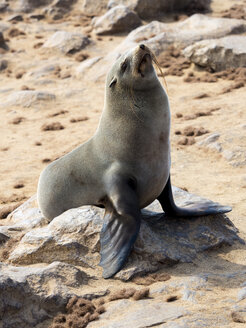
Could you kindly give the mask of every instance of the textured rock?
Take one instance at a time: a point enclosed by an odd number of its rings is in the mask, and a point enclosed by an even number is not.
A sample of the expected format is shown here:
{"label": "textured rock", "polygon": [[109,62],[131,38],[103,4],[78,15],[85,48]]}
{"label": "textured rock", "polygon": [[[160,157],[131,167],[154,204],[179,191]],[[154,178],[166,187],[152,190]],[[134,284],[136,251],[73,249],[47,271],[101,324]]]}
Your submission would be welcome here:
{"label": "textured rock", "polygon": [[7,9],[9,5],[8,3],[4,1],[5,2],[1,2],[0,5],[0,13],[2,13],[6,11],[7,11]]}
{"label": "textured rock", "polygon": [[[138,273],[145,273],[157,270],[162,263],[192,262],[196,257],[197,253],[218,247],[225,244],[229,245],[236,241],[241,241],[236,233],[236,229],[227,217],[223,215],[203,217],[190,219],[163,218],[162,213],[158,214],[153,212],[161,212],[160,204],[156,201],[147,208],[151,211],[143,210],[143,218],[139,235],[126,266],[115,276],[125,281]],[[42,262],[50,263],[58,260],[86,267],[98,268],[100,243],[99,236],[103,220],[103,210],[95,207],[84,206],[77,209],[72,209],[55,218],[48,225],[28,231],[10,254],[9,261],[20,264],[30,264]],[[195,202],[205,200],[174,187],[174,192],[177,203],[182,206],[188,206]],[[11,227],[11,222],[16,218],[25,217],[25,211],[32,212],[34,217],[40,217],[40,213],[36,207],[34,198],[31,207],[24,204],[21,210],[16,209],[13,216],[9,218],[10,222],[5,223]],[[9,229],[4,227],[3,233]]]}
{"label": "textured rock", "polygon": [[180,47],[186,47],[194,42],[209,39],[220,38],[232,34],[243,33],[246,29],[246,21],[242,20],[210,17],[202,14],[195,14],[183,21],[170,24],[153,21],[151,23],[138,27],[129,34],[122,43],[117,46],[113,51],[109,53],[99,65],[95,65],[95,70],[92,71],[92,78],[97,79],[105,76],[106,72],[112,64],[119,56],[140,43],[143,43],[149,46],[156,56],[157,56],[168,48],[172,43]]}
{"label": "textured rock", "polygon": [[89,69],[95,64],[103,58],[99,56],[100,57],[96,57],[88,59],[84,61],[77,67],[76,72],[76,76],[79,77],[83,77],[86,71]]}
{"label": "textured rock", "polygon": [[0,48],[7,50],[8,50],[8,47],[4,39],[2,32],[0,32]]}
{"label": "textured rock", "polygon": [[220,137],[220,134],[216,133],[213,133],[204,139],[198,142],[197,144],[200,146],[214,150],[220,153],[223,150],[222,145],[221,143],[217,141]]}
{"label": "textured rock", "polygon": [[108,0],[102,0],[98,1],[92,0],[84,0],[84,2],[82,8],[83,13],[89,16],[97,16],[101,15],[106,11]]}
{"label": "textured rock", "polygon": [[211,7],[210,6],[211,0],[181,0],[183,1],[177,0],[111,0],[108,4],[108,8],[111,8],[119,4],[122,4],[137,12],[140,17],[144,19],[149,18],[157,17],[164,14],[168,12],[173,12],[182,10],[185,11],[194,11],[192,12],[207,10]]}
{"label": "textured rock", "polygon": [[8,236],[0,232],[0,245],[6,242],[9,238]]}
{"label": "textured rock", "polygon": [[19,9],[20,11],[29,12],[36,8],[47,5],[51,4],[53,0],[21,0]]}
{"label": "textured rock", "polygon": [[128,32],[141,25],[141,21],[137,15],[132,11],[128,8],[122,5],[120,5],[111,9],[106,13],[102,16],[93,19],[92,24],[94,28],[96,34],[100,35],[115,34],[119,33]]}
{"label": "textured rock", "polygon": [[2,107],[7,106],[15,106],[30,107],[40,102],[49,101],[55,100],[55,95],[47,92],[35,91],[28,90],[26,91],[21,91],[13,92],[13,93],[9,95],[6,102],[1,104]]}
{"label": "textured rock", "polygon": [[68,300],[73,294],[73,288],[86,284],[88,279],[85,273],[73,266],[63,263],[55,262],[47,266],[33,267],[15,267],[0,263],[0,316],[3,327],[21,327],[30,328],[34,326],[60,311],[64,310],[66,304]]}
{"label": "textured rock", "polygon": [[229,68],[233,68],[242,67],[246,66],[246,36],[238,36],[234,35],[232,36],[228,36],[220,39],[210,40],[205,40],[194,44],[184,49],[183,54],[191,61],[200,66],[208,68],[214,71],[218,71],[225,70]]}
{"label": "textured rock", "polygon": [[50,9],[62,8],[64,11],[65,12],[69,10],[70,8],[77,0],[21,0],[19,6],[19,11],[28,12],[30,12],[36,9],[37,8],[47,6],[45,7],[50,6]]}
{"label": "textured rock", "polygon": [[138,328],[151,327],[165,322],[169,320],[174,320],[181,317],[187,313],[182,307],[162,302],[164,301],[146,300],[142,300],[137,302],[133,302],[129,300],[121,300],[112,303],[108,306],[107,311],[101,315],[100,320],[96,322],[92,322],[86,327],[91,328],[122,328],[131,327]]}
{"label": "textured rock", "polygon": [[8,66],[8,61],[4,59],[0,60],[0,71],[1,71],[5,70]]}
{"label": "textured rock", "polygon": [[46,48],[55,49],[65,54],[72,53],[80,50],[86,47],[90,42],[90,41],[87,36],[84,35],[79,33],[74,33],[63,31],[58,31],[52,35],[44,44],[43,47]]}

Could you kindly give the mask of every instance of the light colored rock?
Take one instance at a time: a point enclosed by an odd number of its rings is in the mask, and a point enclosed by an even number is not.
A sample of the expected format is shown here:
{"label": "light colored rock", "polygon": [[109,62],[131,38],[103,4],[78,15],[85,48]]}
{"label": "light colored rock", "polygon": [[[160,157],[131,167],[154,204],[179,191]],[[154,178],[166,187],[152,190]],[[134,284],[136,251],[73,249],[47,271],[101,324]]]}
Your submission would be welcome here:
{"label": "light colored rock", "polygon": [[[235,241],[241,241],[236,233],[236,229],[226,216],[222,215],[215,219],[213,215],[189,221],[184,219],[162,218],[162,211],[157,200],[148,209],[143,211],[143,218],[139,235],[126,265],[115,277],[126,281],[138,273],[142,274],[155,271],[160,267],[160,263],[192,262],[196,257],[197,253],[227,244],[231,244]],[[100,244],[99,235],[103,221],[103,209],[89,206],[84,206],[77,209],[72,209],[53,219],[48,225],[28,231],[10,254],[9,259],[12,263],[25,264],[30,264],[42,262],[50,263],[58,260],[86,267],[98,268]],[[174,193],[177,204],[181,206],[188,206],[198,201],[209,202],[197,196],[186,192],[174,187]],[[25,219],[25,211],[37,211],[34,217],[40,215],[37,208],[26,205],[21,210],[21,214],[18,214],[19,210],[15,209],[14,216],[18,220],[22,215]],[[10,215],[10,221],[15,220]],[[22,222],[17,222],[19,226]],[[97,274],[101,275],[101,270]]]}
{"label": "light colored rock", "polygon": [[44,43],[43,47],[46,48],[55,49],[65,54],[72,52],[78,51],[85,48],[90,42],[89,38],[86,36],[82,34],[78,33],[73,33],[65,31],[58,31],[55,33]]}
{"label": "light colored rock", "polygon": [[213,133],[204,139],[198,142],[197,145],[203,147],[208,148],[217,152],[221,153],[223,149],[222,146],[222,144],[216,141],[219,139],[220,135],[221,134],[215,133]]}
{"label": "light colored rock", "polygon": [[68,10],[71,5],[77,1],[78,0],[21,0],[19,6],[19,11],[28,12],[30,12],[36,9],[37,8],[46,6],[46,7],[50,5],[51,8],[62,8],[66,10]]}
{"label": "light colored rock", "polygon": [[21,0],[19,6],[19,11],[28,12],[29,12],[39,7],[44,6],[51,4],[53,0]]}
{"label": "light colored rock", "polygon": [[94,18],[92,22],[92,26],[93,26],[96,34],[101,35],[114,34],[128,32],[141,25],[141,21],[137,15],[132,11],[128,8],[122,5],[120,5],[111,9],[102,16]]}
{"label": "light colored rock", "polygon": [[38,68],[36,68],[33,70],[32,70],[25,75],[28,77],[35,77],[33,78],[38,79],[51,74],[52,73],[58,71],[60,69],[59,65],[56,64],[58,63],[47,63],[44,65],[41,63]]}
{"label": "light colored rock", "polygon": [[59,262],[55,262],[49,265],[36,267],[16,267],[6,264],[0,263],[0,316],[3,327],[18,327],[32,328],[46,319],[60,311],[64,311],[67,301],[73,294],[73,289],[87,283],[88,278],[85,273],[77,268],[68,264]]}
{"label": "light colored rock", "polygon": [[214,71],[218,71],[225,70],[229,68],[233,68],[242,67],[246,66],[246,36],[233,35],[218,39],[212,40],[206,40],[198,42],[184,49],[183,54],[191,61],[200,66],[212,69]]}
{"label": "light colored rock", "polygon": [[84,77],[85,72],[89,69],[95,64],[103,58],[99,56],[97,57],[91,58],[83,61],[77,68],[76,71],[76,75],[79,79],[79,77]]}
{"label": "light colored rock", "polygon": [[130,327],[139,328],[152,327],[170,320],[174,320],[184,316],[187,312],[184,308],[169,303],[164,303],[163,301],[149,300],[142,300],[135,302],[128,300],[121,300],[114,302],[110,303],[108,307],[106,312],[100,316],[100,319],[101,320],[89,323],[88,328],[123,328]]}
{"label": "light colored rock", "polygon": [[218,133],[214,133],[210,135],[203,140],[205,141],[201,141],[201,144],[210,144],[216,141],[220,138],[220,134]]}
{"label": "light colored rock", "polygon": [[47,16],[51,19],[55,20],[62,19],[67,12],[70,11],[72,6],[77,0],[54,0],[50,6],[49,7],[45,7],[43,11],[43,14]]}
{"label": "light colored rock", "polygon": [[171,12],[179,11],[183,10],[184,11],[188,11],[192,10],[194,12],[199,11],[208,10],[210,6],[211,0],[181,0],[183,1],[177,0],[110,0],[108,3],[108,9],[112,8],[117,5],[122,4],[128,7],[132,10],[136,11],[139,16],[144,19],[149,18],[158,17],[166,13]]}
{"label": "light colored rock", "polygon": [[8,96],[6,102],[1,104],[1,107],[11,106],[15,106],[30,107],[38,103],[46,101],[52,101],[56,99],[56,95],[49,93],[45,91],[44,92],[27,90],[28,91],[20,91],[14,92]]}
{"label": "light colored rock", "polygon": [[108,0],[102,0],[98,1],[92,0],[84,0],[84,2],[82,8],[83,13],[89,16],[97,16],[101,15],[106,11],[107,5]]}
{"label": "light colored rock", "polygon": [[116,59],[130,49],[136,46],[140,43],[146,44],[153,51],[155,55],[158,55],[167,49],[171,43],[181,47],[186,47],[194,42],[209,39],[214,39],[223,37],[232,34],[242,33],[246,31],[246,21],[242,20],[223,18],[210,17],[202,14],[195,14],[183,21],[170,24],[153,21],[150,23],[139,27],[134,30],[126,37],[122,43],[117,46],[114,50],[107,55],[99,65],[95,65],[95,69],[91,71],[90,77],[97,80],[104,77],[109,68]]}
{"label": "light colored rock", "polygon": [[8,8],[9,4],[5,1],[4,1],[0,3],[0,13],[6,12]]}
{"label": "light colored rock", "polygon": [[240,301],[246,299],[246,288],[241,289],[238,293],[238,300]]}

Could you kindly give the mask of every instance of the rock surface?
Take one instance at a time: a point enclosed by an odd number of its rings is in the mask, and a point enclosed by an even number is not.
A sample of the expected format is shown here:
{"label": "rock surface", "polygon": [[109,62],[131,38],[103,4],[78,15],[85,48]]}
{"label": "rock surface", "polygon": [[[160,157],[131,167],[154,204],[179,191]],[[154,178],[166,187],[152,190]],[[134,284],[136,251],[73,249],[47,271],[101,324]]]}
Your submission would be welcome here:
{"label": "rock surface", "polygon": [[103,16],[93,19],[92,24],[94,28],[96,34],[100,35],[115,34],[119,33],[128,32],[141,25],[141,21],[135,13],[125,6],[120,5],[111,9],[106,13]]}
{"label": "rock surface", "polygon": [[82,8],[83,13],[89,16],[97,16],[101,15],[106,11],[108,0],[102,0],[98,1],[92,0],[84,0]]}
{"label": "rock surface", "polygon": [[186,312],[184,309],[175,305],[163,303],[162,301],[158,301],[142,300],[134,303],[128,300],[120,300],[122,301],[115,302],[109,305],[106,312],[101,316],[100,321],[93,323],[91,323],[86,327],[91,328],[124,328],[129,327],[140,328],[156,326],[158,324],[177,319],[183,316]]}
{"label": "rock surface", "polygon": [[58,50],[62,53],[64,54],[73,53],[82,49],[86,47],[90,42],[90,41],[87,36],[84,35],[79,33],[74,33],[63,31],[58,31],[52,35],[44,44],[43,47],[46,48],[54,49]]}
{"label": "rock surface", "polygon": [[[46,262],[62,261],[87,268],[97,268],[100,258],[99,254],[100,246],[99,235],[103,221],[103,210],[95,207],[85,206],[67,211],[54,219],[47,225],[41,226],[45,221],[40,212],[35,206],[35,199],[33,198],[14,211],[8,218],[9,227],[5,224],[0,230],[5,233],[17,228],[25,232],[27,228],[26,224],[31,218],[30,227],[34,228],[26,232],[19,243],[9,254],[9,260],[13,263],[24,265]],[[157,214],[162,211],[157,200],[147,208],[152,212],[144,210],[140,232],[131,255],[126,266],[116,275],[119,279],[128,280],[137,274],[144,274],[155,271],[160,267],[160,263],[173,264],[179,262],[192,262],[199,252],[219,247],[226,244],[230,245],[239,240],[236,229],[226,216],[220,215],[216,217],[210,216],[187,220],[183,219],[163,218],[161,214]],[[180,206],[187,206],[199,201],[206,202],[208,201],[174,187],[175,199]]]}
{"label": "rock surface", "polygon": [[195,12],[198,11],[208,10],[210,6],[211,0],[185,0],[181,1],[177,0],[123,0],[115,1],[117,0],[111,0],[108,4],[108,8],[111,8],[119,4],[123,4],[136,12],[142,19],[157,17],[164,13],[170,12],[181,11],[181,10],[190,12],[191,11]]}
{"label": "rock surface", "polygon": [[183,53],[189,60],[200,66],[205,67],[214,71],[221,71],[229,68],[246,67],[246,36],[237,36],[233,35],[218,39],[212,40],[205,40],[194,44],[184,49]]}
{"label": "rock surface", "polygon": [[195,14],[183,21],[170,24],[153,21],[146,25],[141,26],[129,33],[122,43],[118,45],[115,49],[106,56],[103,60],[104,64],[100,63],[100,66],[95,64],[95,71],[92,72],[94,79],[105,75],[111,64],[115,60],[123,53],[140,43],[148,45],[155,54],[157,56],[166,50],[169,46],[174,44],[180,47],[186,47],[195,42],[208,39],[214,39],[223,37],[232,34],[242,33],[246,31],[246,21],[242,20],[222,18],[210,17],[200,14]]}
{"label": "rock surface", "polygon": [[[50,319],[59,312],[64,312],[68,300],[74,295],[90,299],[103,297],[110,292],[106,289],[89,287],[94,278],[101,279],[101,272],[98,268],[100,243],[99,236],[103,219],[103,209],[89,206],[69,210],[54,219],[50,223],[43,217],[36,204],[36,196],[34,196],[11,213],[0,227],[0,235],[6,245],[7,254],[5,258],[10,264],[0,262],[0,317],[3,323],[3,327],[20,327],[30,328],[43,322],[47,326]],[[192,263],[198,255],[206,251],[226,245],[231,245],[236,242],[244,243],[237,235],[237,230],[225,215],[210,216],[190,219],[184,219],[164,218],[159,204],[157,200],[142,211],[143,217],[140,233],[133,250],[126,265],[114,278],[126,281],[138,275],[144,275],[157,270],[166,265],[175,264],[179,262]],[[176,322],[178,327],[192,327],[199,318],[194,313],[190,316],[190,309],[183,305],[179,306],[163,302],[163,295],[178,293],[184,301],[195,304],[202,297],[202,293],[209,291],[208,279],[213,280],[210,274],[197,276],[155,285],[151,289],[151,298],[139,301],[127,300],[122,300],[106,303],[106,312],[100,316],[99,321],[89,323],[88,328],[106,327],[123,328],[133,325],[139,328],[154,326],[173,327],[171,322]],[[173,186],[175,200],[179,206],[188,206],[198,201],[209,202],[204,199]],[[209,326],[215,320],[226,328],[229,322],[222,312],[221,316],[213,317],[211,313],[203,317],[203,322]],[[237,296],[240,301],[244,299],[244,287]],[[234,278],[236,273],[226,275],[225,279]],[[240,269],[237,275],[243,274]]]}
{"label": "rock surface", "polygon": [[26,91],[18,91],[14,92],[7,98],[6,102],[1,104],[1,107],[8,106],[17,106],[30,107],[36,104],[47,101],[51,101],[55,99],[56,97],[55,95],[47,92],[35,91],[28,90]]}
{"label": "rock surface", "polygon": [[71,289],[87,283],[87,275],[82,271],[71,265],[59,262],[54,262],[48,266],[30,267],[16,267],[0,263],[0,317],[3,327],[29,327],[31,328],[60,311],[64,310],[66,303],[72,294]]}
{"label": "rock surface", "polygon": [[19,9],[20,11],[29,12],[36,8],[47,5],[51,4],[53,0],[21,0]]}

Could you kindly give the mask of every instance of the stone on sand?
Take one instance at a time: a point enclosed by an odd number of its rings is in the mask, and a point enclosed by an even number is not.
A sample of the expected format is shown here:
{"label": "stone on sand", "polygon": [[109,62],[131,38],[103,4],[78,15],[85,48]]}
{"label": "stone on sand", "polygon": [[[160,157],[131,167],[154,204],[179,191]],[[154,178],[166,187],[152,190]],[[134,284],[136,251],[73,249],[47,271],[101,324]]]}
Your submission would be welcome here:
{"label": "stone on sand", "polygon": [[128,32],[132,30],[141,25],[141,21],[137,15],[137,14],[132,11],[128,8],[122,5],[114,7],[107,12],[102,16],[96,17],[92,20],[92,24],[94,28],[96,34],[101,35],[114,34]]}
{"label": "stone on sand", "polygon": [[154,0],[156,1],[150,0],[110,0],[108,4],[108,9],[112,8],[117,5],[122,4],[128,7],[136,12],[140,17],[144,19],[157,17],[166,13],[181,11],[186,12],[184,11],[193,12],[200,11],[209,10],[210,6],[211,0],[181,0],[183,1],[177,0]]}
{"label": "stone on sand", "polygon": [[232,35],[226,37],[217,39],[209,40],[204,40],[191,45],[184,49],[183,54],[191,61],[200,66],[210,69],[214,71],[221,71],[229,68],[246,67],[246,36],[242,35]]}
{"label": "stone on sand", "polygon": [[90,42],[90,41],[88,37],[80,33],[73,33],[65,31],[58,31],[52,35],[44,44],[43,47],[57,50],[64,54],[66,54],[78,51],[84,49]]}
{"label": "stone on sand", "polygon": [[[159,203],[156,201],[143,211],[143,218],[139,235],[126,265],[115,277],[124,280],[128,280],[137,274],[144,274],[158,270],[163,263],[172,264],[179,262],[192,262],[199,253],[225,244],[229,245],[241,240],[237,235],[237,230],[225,215],[209,216],[190,219],[164,218]],[[50,224],[27,230],[23,229],[25,233],[21,240],[11,251],[9,257],[10,262],[20,265],[25,265],[43,262],[50,263],[57,260],[86,267],[98,268],[100,244],[99,235],[103,222],[103,209],[88,206],[67,211],[52,220]],[[5,233],[11,231],[13,224],[21,225],[21,216],[25,217],[25,211],[32,212],[34,217],[41,217],[34,198],[29,206],[24,204],[20,209],[16,209],[5,224]],[[174,193],[177,203],[181,206],[186,206],[199,201],[207,201],[197,196],[174,187]],[[13,221],[17,215],[19,223]]]}
{"label": "stone on sand", "polygon": [[7,101],[1,104],[1,107],[10,106],[15,106],[30,107],[38,103],[55,100],[56,99],[55,95],[46,91],[38,91],[27,90],[23,91],[17,91],[12,93],[8,96]]}
{"label": "stone on sand", "polygon": [[92,0],[84,0],[82,8],[82,10],[85,15],[92,16],[99,16],[103,14],[106,11],[108,0],[102,0],[98,1]]}
{"label": "stone on sand", "polygon": [[66,303],[72,294],[72,289],[87,283],[87,275],[79,269],[69,264],[59,262],[55,262],[49,265],[41,265],[33,267],[17,267],[0,262],[0,316],[3,327],[26,327],[30,328],[34,326],[60,311],[64,311]]}
{"label": "stone on sand", "polygon": [[148,24],[141,26],[130,32],[126,38],[112,51],[107,55],[99,65],[95,65],[95,68],[92,72],[91,78],[96,79],[103,77],[116,59],[126,51],[136,46],[140,43],[143,43],[150,47],[156,56],[167,50],[169,46],[173,44],[176,46],[184,48],[197,41],[220,38],[224,37],[231,34],[239,34],[246,31],[246,21],[244,20],[211,17],[201,14],[195,14],[185,20],[180,22],[170,24],[157,21],[153,21]]}

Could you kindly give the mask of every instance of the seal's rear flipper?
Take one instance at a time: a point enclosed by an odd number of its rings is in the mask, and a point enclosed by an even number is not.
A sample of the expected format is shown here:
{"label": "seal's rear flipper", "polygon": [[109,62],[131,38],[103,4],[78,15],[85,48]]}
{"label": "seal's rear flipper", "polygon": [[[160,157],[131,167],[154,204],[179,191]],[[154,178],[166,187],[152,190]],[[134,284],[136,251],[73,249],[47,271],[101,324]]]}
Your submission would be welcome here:
{"label": "seal's rear flipper", "polygon": [[158,199],[166,215],[178,217],[190,217],[207,215],[216,214],[221,214],[229,212],[232,210],[230,206],[223,206],[217,203],[208,200],[203,202],[197,203],[190,203],[187,207],[181,208],[174,203],[172,191],[170,177],[169,178],[165,187],[160,195],[157,199]]}
{"label": "seal's rear flipper", "polygon": [[104,223],[101,232],[100,236],[101,250],[101,260],[99,265],[104,269],[103,276],[105,278],[109,278],[118,272],[122,267],[126,261],[129,254],[133,246],[138,234],[140,226],[140,220],[136,219],[131,216],[122,216],[116,213],[115,211],[109,212],[106,211],[104,219]]}

